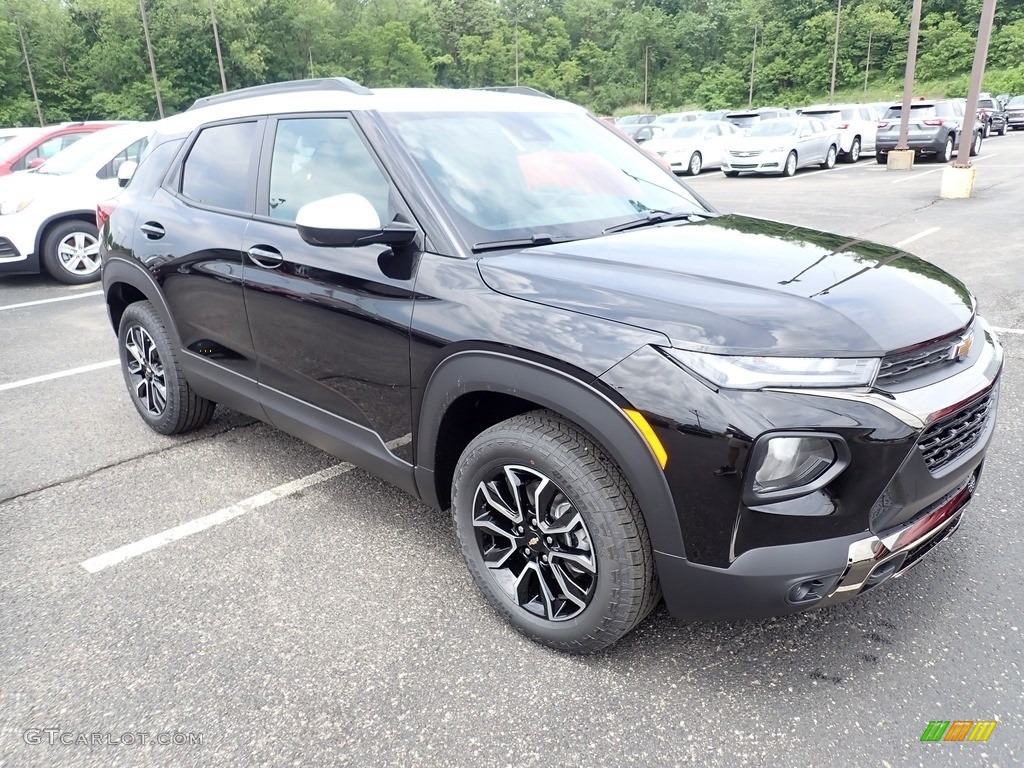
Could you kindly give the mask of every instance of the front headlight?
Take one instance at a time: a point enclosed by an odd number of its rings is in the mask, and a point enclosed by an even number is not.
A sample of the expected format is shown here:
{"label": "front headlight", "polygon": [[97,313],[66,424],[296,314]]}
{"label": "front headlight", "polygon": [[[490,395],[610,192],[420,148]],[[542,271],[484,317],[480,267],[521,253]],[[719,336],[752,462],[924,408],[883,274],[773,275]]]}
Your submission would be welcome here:
{"label": "front headlight", "polygon": [[876,358],[811,358],[716,355],[676,349],[664,349],[676,361],[716,386],[734,389],[759,389],[769,387],[843,387],[868,386],[872,384],[878,371],[880,360]]}
{"label": "front headlight", "polygon": [[8,215],[20,212],[34,201],[30,198],[28,199],[12,199],[0,201],[0,215]]}

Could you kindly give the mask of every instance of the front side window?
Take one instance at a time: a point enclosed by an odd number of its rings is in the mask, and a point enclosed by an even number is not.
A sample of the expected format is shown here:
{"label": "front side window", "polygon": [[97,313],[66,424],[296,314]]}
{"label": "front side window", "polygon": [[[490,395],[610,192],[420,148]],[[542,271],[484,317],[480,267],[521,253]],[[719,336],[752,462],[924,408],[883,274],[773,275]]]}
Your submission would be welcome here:
{"label": "front side window", "polygon": [[555,238],[574,238],[600,235],[604,229],[652,213],[704,212],[704,208],[675,177],[644,152],[582,113],[497,111],[489,112],[390,113],[383,116],[455,220],[468,243],[484,243],[543,235]]}
{"label": "front side window", "polygon": [[347,193],[359,194],[369,200],[376,210],[382,224],[392,221],[394,214],[389,205],[389,185],[351,121],[344,117],[286,119],[278,120],[271,163],[269,198],[269,217],[294,222],[298,210],[305,204],[324,198]]}
{"label": "front side window", "polygon": [[212,126],[202,130],[192,147],[182,169],[181,193],[183,197],[197,203],[230,210],[246,212],[251,209],[249,181],[254,149],[258,143],[258,122],[245,122]]}

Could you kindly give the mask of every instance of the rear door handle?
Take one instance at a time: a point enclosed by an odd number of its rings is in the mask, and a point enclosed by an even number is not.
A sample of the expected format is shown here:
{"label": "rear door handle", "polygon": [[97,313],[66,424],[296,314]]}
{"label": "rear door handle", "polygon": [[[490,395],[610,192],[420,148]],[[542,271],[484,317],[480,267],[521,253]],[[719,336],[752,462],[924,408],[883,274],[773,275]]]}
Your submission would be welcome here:
{"label": "rear door handle", "polygon": [[161,239],[165,234],[165,229],[158,223],[153,221],[149,221],[139,226],[141,230],[149,239]]}
{"label": "rear door handle", "polygon": [[247,251],[247,255],[252,262],[258,266],[268,269],[273,269],[279,267],[284,261],[283,255],[276,249],[270,246],[265,245],[251,246]]}

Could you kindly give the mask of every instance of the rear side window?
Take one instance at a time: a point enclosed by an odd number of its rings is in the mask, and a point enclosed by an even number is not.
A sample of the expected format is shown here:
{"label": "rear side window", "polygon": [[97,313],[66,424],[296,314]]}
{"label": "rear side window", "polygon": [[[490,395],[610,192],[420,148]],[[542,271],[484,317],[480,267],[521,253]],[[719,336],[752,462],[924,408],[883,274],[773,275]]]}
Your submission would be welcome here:
{"label": "rear side window", "polygon": [[251,174],[253,150],[258,144],[258,122],[245,122],[212,126],[202,130],[192,147],[183,165],[181,188],[182,196],[197,203],[235,211],[249,212],[251,206],[251,188],[249,181]]}
{"label": "rear side window", "polygon": [[183,143],[183,139],[168,141],[150,149],[149,153],[144,155],[139,166],[130,181],[128,187],[135,191],[151,191],[161,183],[167,171],[172,160]]}
{"label": "rear side window", "polygon": [[123,163],[130,160],[137,163],[148,141],[147,137],[138,140],[117,154],[97,173],[97,177],[101,179],[107,179],[116,177],[118,170]]}

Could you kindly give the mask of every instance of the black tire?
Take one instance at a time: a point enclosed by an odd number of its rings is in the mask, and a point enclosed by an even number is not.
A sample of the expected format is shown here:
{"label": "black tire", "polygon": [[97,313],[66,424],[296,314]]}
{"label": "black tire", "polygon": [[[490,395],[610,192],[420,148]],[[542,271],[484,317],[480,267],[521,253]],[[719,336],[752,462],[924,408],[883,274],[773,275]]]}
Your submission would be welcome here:
{"label": "black tire", "polygon": [[99,280],[101,275],[98,245],[98,230],[94,223],[78,220],[68,220],[55,225],[47,232],[42,249],[42,263],[47,272],[56,279],[66,284],[83,284]]}
{"label": "black tire", "polygon": [[983,134],[984,138],[988,138],[991,133],[991,121],[986,121],[983,126]]}
{"label": "black tire", "polygon": [[837,158],[837,149],[835,145],[830,145],[825,159],[821,164],[822,169],[831,169],[835,166]]}
{"label": "black tire", "polygon": [[794,177],[797,167],[797,154],[795,151],[791,151],[788,155],[780,175],[787,177]]}
{"label": "black tire", "polygon": [[980,154],[980,150],[982,145],[982,136],[980,132],[975,133],[970,150],[970,156],[976,156]]}
{"label": "black tire", "polygon": [[888,153],[884,153],[882,152],[876,151],[875,158],[877,164],[886,165],[887,161]]}
{"label": "black tire", "polygon": [[687,169],[687,173],[692,176],[697,176],[701,173],[703,166],[701,152],[694,152],[690,157]]}
{"label": "black tire", "polygon": [[1001,128],[997,133],[1000,136],[1005,136],[1007,133],[1007,129],[1008,127],[1006,122],[1004,121]]}
{"label": "black tire", "polygon": [[585,654],[604,649],[625,635],[646,617],[660,597],[649,536],[637,502],[619,468],[589,435],[551,411],[535,411],[517,416],[491,427],[472,440],[459,459],[452,485],[454,527],[471,575],[491,606],[516,629],[538,643],[563,651]]}
{"label": "black tire", "polygon": [[943,150],[935,155],[936,161],[940,163],[947,163],[953,158],[953,150],[955,142],[955,138],[952,133],[947,135]]}
{"label": "black tire", "polygon": [[141,417],[154,431],[167,436],[193,430],[207,424],[213,416],[215,404],[193,392],[182,373],[174,350],[160,316],[148,301],[133,303],[124,311],[119,325],[118,342],[122,373],[131,399]]}
{"label": "black tire", "polygon": [[843,161],[850,164],[855,163],[860,159],[861,153],[861,140],[859,136],[856,136],[851,144],[850,151],[843,154]]}
{"label": "black tire", "polygon": [[739,172],[737,171],[723,171],[724,175],[727,177],[731,178],[735,178],[739,176]]}

